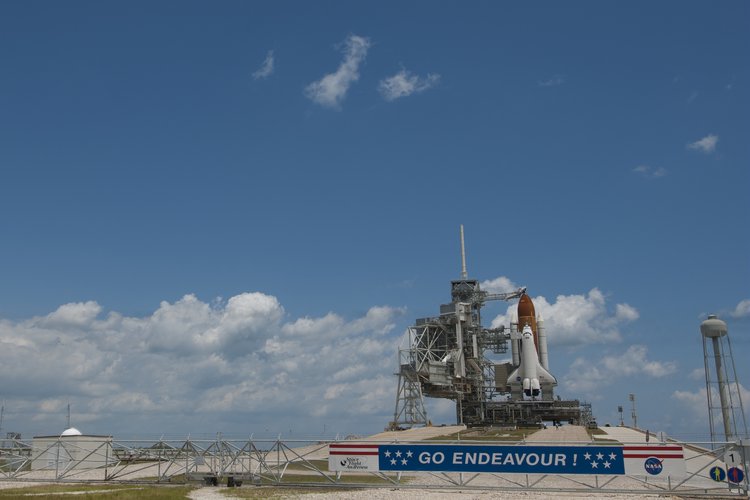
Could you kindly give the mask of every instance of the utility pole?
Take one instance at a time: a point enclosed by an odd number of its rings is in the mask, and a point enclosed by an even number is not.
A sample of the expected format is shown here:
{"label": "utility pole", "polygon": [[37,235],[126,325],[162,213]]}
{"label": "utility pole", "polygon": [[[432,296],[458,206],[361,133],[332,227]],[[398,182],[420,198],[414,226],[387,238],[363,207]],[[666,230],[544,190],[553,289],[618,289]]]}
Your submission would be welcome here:
{"label": "utility pole", "polygon": [[629,395],[629,400],[631,401],[632,405],[632,410],[631,415],[633,423],[633,427],[637,429],[637,424],[636,403],[636,399],[635,394],[631,393]]}

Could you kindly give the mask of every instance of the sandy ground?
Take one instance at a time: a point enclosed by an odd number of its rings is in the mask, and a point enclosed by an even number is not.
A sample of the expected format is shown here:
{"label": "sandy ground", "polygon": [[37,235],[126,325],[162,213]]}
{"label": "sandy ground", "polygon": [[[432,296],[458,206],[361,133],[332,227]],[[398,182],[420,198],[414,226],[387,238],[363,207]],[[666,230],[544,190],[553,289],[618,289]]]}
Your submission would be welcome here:
{"label": "sandy ground", "polygon": [[[654,498],[664,498],[657,495],[632,495],[565,493],[561,492],[547,493],[525,492],[460,491],[410,490],[362,490],[362,491],[334,493],[314,493],[307,495],[288,498],[321,499],[352,499],[373,500],[384,499],[427,500],[440,499],[448,500],[458,498],[464,500],[474,499],[479,500],[488,500],[495,499],[510,500],[519,498],[530,499],[549,499],[553,498],[576,499],[595,499],[630,500]],[[195,500],[209,500],[209,499],[196,498]]]}
{"label": "sandy ground", "polygon": [[221,492],[224,490],[214,487],[202,487],[204,488],[197,489],[189,493],[188,496],[191,500],[226,500],[232,497],[226,496]]}
{"label": "sandy ground", "polygon": [[[541,500],[553,498],[570,499],[598,499],[627,500],[665,498],[657,495],[591,494],[556,492],[552,493],[520,492],[462,491],[458,490],[448,491],[441,491],[420,489],[400,490],[376,489],[366,489],[368,490],[337,492],[313,493],[301,495],[290,495],[282,498],[302,498],[306,500],[328,499],[379,500],[397,499],[410,500],[449,500],[457,498],[463,500],[510,500],[520,498],[532,500]],[[232,496],[224,496],[221,489],[206,487],[194,491],[188,496],[193,500],[229,500]]]}
{"label": "sandy ground", "polygon": [[461,431],[466,430],[466,426],[462,425],[455,425],[453,426],[437,426],[417,428],[401,431],[387,431],[367,437],[366,440],[379,441],[419,441],[436,437],[454,434]]}

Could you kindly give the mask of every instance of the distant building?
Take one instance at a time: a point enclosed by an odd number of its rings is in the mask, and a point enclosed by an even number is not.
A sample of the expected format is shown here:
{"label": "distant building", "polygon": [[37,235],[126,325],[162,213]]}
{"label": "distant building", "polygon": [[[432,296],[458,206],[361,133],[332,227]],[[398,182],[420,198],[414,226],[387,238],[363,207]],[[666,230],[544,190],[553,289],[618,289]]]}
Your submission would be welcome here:
{"label": "distant building", "polygon": [[112,447],[112,436],[85,435],[75,428],[71,427],[63,432],[60,436],[34,436],[32,443],[32,455],[31,470],[53,470],[59,473],[73,469],[88,469],[102,467],[116,462]]}

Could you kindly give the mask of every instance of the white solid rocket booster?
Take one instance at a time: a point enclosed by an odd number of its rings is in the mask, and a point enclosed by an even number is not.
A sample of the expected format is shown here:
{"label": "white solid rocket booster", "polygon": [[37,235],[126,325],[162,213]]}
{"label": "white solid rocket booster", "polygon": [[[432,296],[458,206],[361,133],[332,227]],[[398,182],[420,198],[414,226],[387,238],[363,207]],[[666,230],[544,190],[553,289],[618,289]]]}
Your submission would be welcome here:
{"label": "white solid rocket booster", "polygon": [[544,326],[544,321],[541,315],[537,315],[537,324],[539,344],[539,351],[540,361],[543,368],[549,371],[548,360],[548,355],[546,334]]}

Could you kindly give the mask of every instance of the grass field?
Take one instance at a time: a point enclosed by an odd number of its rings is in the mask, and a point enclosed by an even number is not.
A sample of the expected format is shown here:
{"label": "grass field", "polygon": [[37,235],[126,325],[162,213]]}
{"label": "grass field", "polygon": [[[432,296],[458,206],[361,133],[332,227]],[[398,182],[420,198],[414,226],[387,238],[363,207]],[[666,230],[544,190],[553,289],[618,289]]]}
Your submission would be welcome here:
{"label": "grass field", "polygon": [[[89,500],[183,500],[188,498],[188,492],[200,486],[136,485],[115,485],[82,484],[78,485],[44,485],[0,490],[0,499],[61,500],[70,500],[82,498]],[[298,475],[285,476],[285,481],[292,483],[303,483],[310,486],[282,487],[272,485],[258,486],[252,486],[237,488],[216,488],[215,490],[228,498],[259,499],[287,498],[312,493],[340,492],[350,490],[345,487],[330,486],[329,482],[320,476]],[[383,484],[387,482],[381,478],[369,475],[348,476],[347,480],[360,484]]]}
{"label": "grass field", "polygon": [[94,499],[121,500],[179,500],[186,499],[188,492],[194,488],[186,486],[173,487],[169,486],[155,486],[83,484],[79,485],[47,485],[6,489],[0,490],[0,499],[20,499],[27,498],[33,500],[49,500],[53,499],[60,500],[67,500],[83,498],[90,500]]}

